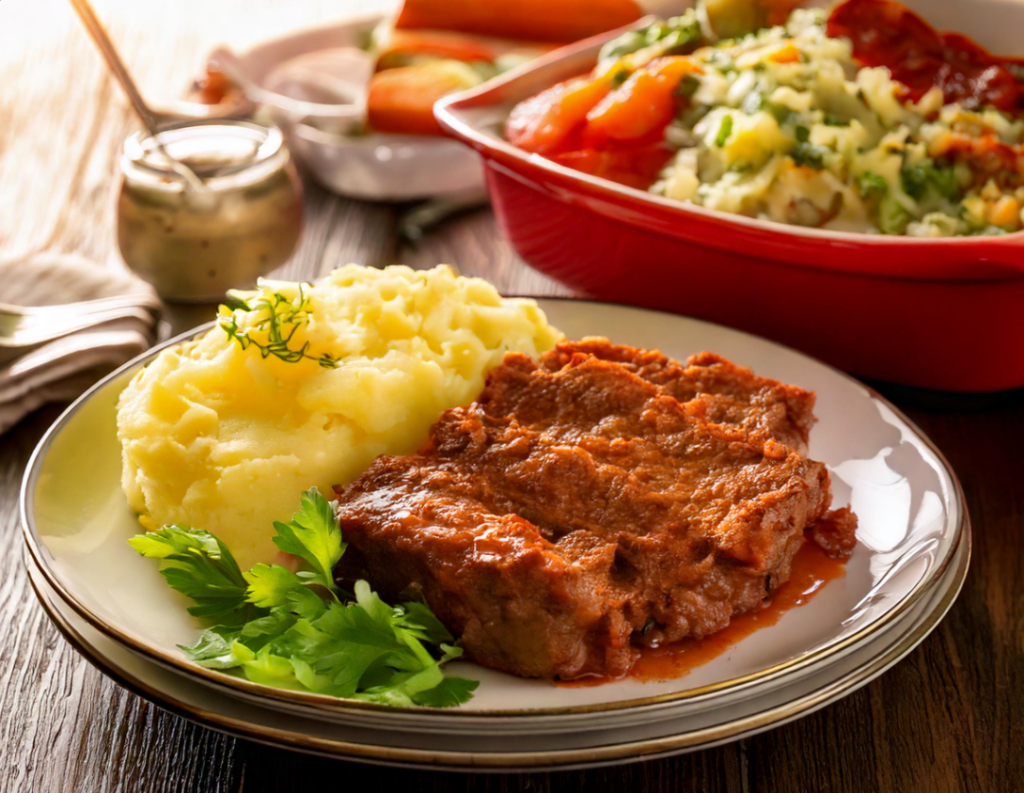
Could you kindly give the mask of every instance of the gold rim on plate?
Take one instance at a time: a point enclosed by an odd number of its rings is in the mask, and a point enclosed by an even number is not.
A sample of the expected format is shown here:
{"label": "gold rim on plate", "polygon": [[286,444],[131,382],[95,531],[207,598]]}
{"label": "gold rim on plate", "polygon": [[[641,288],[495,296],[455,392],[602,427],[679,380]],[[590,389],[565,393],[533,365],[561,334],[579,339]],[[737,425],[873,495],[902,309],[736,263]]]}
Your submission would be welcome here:
{"label": "gold rim on plate", "polygon": [[518,752],[464,752],[412,749],[342,741],[258,725],[179,701],[127,672],[88,643],[41,590],[33,571],[41,576],[41,570],[28,559],[30,582],[42,607],[64,638],[96,668],[134,693],[175,714],[215,730],[259,743],[327,756],[349,758],[371,763],[438,770],[450,769],[490,771],[564,769],[661,758],[746,737],[805,716],[849,694],[881,675],[917,647],[938,625],[954,603],[965,581],[971,554],[970,534],[963,536],[964,549],[957,548],[953,555],[960,555],[958,570],[935,607],[897,642],[842,677],[792,701],[743,718],[687,733],[625,743],[566,750]]}
{"label": "gold rim on plate", "polygon": [[149,361],[166,348],[188,340],[214,327],[215,321],[208,322],[151,348],[103,378],[70,405],[47,431],[29,459],[20,494],[20,515],[24,538],[34,563],[55,593],[89,625],[126,647],[171,670],[197,677],[214,686],[236,690],[255,699],[272,699],[318,711],[341,713],[348,711],[372,711],[386,718],[414,715],[428,717],[436,721],[447,719],[527,718],[605,712],[645,708],[736,691],[802,669],[844,651],[889,626],[922,599],[945,574],[964,536],[969,536],[969,524],[960,483],[942,452],[908,417],[875,390],[838,369],[783,344],[717,324],[665,312],[609,302],[548,297],[535,299],[542,308],[546,301],[613,307],[721,328],[800,356],[834,373],[889,409],[938,460],[952,485],[946,527],[953,526],[951,549],[929,576],[917,582],[907,594],[885,614],[850,636],[770,667],[726,680],[682,691],[612,702],[553,708],[471,710],[395,707],[267,686],[194,664],[181,654],[167,651],[106,623],[66,588],[47,562],[30,510],[30,495],[34,492],[39,466],[56,435],[89,399],[125,373]]}

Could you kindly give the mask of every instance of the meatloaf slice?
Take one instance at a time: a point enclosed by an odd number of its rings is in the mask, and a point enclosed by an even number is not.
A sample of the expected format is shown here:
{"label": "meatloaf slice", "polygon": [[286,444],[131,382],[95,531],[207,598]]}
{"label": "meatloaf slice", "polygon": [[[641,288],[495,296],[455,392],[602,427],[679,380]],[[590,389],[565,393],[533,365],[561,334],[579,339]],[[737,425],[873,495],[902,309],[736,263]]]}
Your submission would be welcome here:
{"label": "meatloaf slice", "polygon": [[590,355],[574,355],[560,367],[539,365],[521,354],[510,354],[492,373],[478,403],[444,412],[422,453],[406,457],[379,457],[357,481],[338,491],[338,516],[349,548],[337,572],[344,579],[363,575],[392,600],[418,590],[441,620],[461,638],[469,659],[523,676],[571,678],[586,674],[622,675],[635,660],[634,642],[655,642],[707,635],[726,626],[733,615],[754,608],[788,578],[791,559],[804,540],[804,530],[824,515],[830,500],[827,470],[775,440],[708,423],[689,404],[706,396],[698,394],[684,404],[621,363]]}
{"label": "meatloaf slice", "polygon": [[[823,515],[831,499],[827,469],[775,441],[753,442],[736,432],[695,419],[684,405],[618,365],[590,357],[578,358],[555,373],[545,370],[521,353],[509,353],[490,379],[476,405],[444,414],[432,431],[436,455],[469,466],[488,491],[496,509],[515,511],[535,522],[554,538],[577,528],[597,534],[655,534],[669,525],[685,524],[689,535],[727,532],[727,516],[753,492],[782,492],[793,482],[803,486],[792,508],[808,512],[797,516],[798,530]],[[770,531],[763,535],[750,530],[718,542],[720,552],[733,554],[741,562],[764,566],[764,558],[771,555],[774,538]],[[573,481],[581,459],[596,464],[605,481],[586,468],[583,480]],[[659,508],[649,505],[650,493],[655,495]]]}
{"label": "meatloaf slice", "polygon": [[761,438],[773,438],[802,452],[806,452],[809,433],[815,421],[813,414],[815,399],[813,392],[756,375],[749,369],[740,367],[713,353],[703,352],[692,355],[684,366],[656,351],[614,344],[604,338],[588,337],[578,341],[564,341],[540,358],[543,368],[555,371],[567,365],[574,357],[589,356],[618,363],[645,380],[661,387],[680,402],[687,402],[701,396],[689,409],[707,421],[736,427]]}
{"label": "meatloaf slice", "polygon": [[468,657],[484,665],[528,677],[574,677],[584,671],[612,670],[622,673],[632,664],[636,652],[630,645],[631,626],[625,623],[624,597],[606,576],[615,550],[606,543],[566,542],[558,546],[546,539],[535,525],[513,513],[497,513],[463,492],[472,489],[464,471],[454,470],[432,457],[415,456],[379,458],[355,484],[340,494],[339,518],[348,547],[337,571],[339,578],[367,577],[378,591],[393,601],[422,597],[445,625],[459,637]]}

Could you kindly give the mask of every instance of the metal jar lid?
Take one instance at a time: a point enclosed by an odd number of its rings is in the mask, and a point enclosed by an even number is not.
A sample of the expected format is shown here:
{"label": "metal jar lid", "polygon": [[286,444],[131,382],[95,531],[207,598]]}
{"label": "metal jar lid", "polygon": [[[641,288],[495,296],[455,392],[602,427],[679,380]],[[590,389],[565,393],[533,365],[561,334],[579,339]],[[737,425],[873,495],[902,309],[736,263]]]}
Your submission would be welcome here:
{"label": "metal jar lid", "polygon": [[186,121],[167,126],[155,137],[142,130],[125,140],[121,169],[127,180],[135,184],[162,191],[179,192],[185,189],[183,178],[172,169],[157,142],[157,138],[167,154],[185,164],[200,177],[209,189],[216,192],[251,186],[277,173],[290,161],[280,129],[247,121],[217,120]]}

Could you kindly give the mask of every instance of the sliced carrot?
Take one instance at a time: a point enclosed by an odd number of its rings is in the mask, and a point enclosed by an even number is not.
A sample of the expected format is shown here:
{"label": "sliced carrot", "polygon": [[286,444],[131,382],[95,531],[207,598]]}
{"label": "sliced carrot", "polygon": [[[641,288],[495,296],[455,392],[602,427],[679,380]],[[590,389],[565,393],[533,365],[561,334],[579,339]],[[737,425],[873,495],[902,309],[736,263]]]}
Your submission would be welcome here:
{"label": "sliced carrot", "polygon": [[675,90],[681,80],[688,74],[703,74],[703,69],[694,61],[690,58],[685,56],[662,56],[652,60],[644,66],[645,70],[653,73],[659,77],[669,80],[671,84],[671,90]]}
{"label": "sliced carrot", "polygon": [[433,115],[433,104],[447,94],[470,87],[472,83],[466,77],[467,65],[454,64],[457,68],[450,68],[452,62],[438,61],[418,66],[402,67],[378,72],[371,78],[367,101],[368,122],[375,131],[386,132],[432,135],[444,134]]}
{"label": "sliced carrot", "polygon": [[381,44],[378,56],[377,70],[407,65],[410,57],[435,57],[470,62],[478,61],[492,63],[504,55],[515,53],[538,56],[564,45],[554,42],[526,41],[468,34],[451,31],[392,29]]}
{"label": "sliced carrot", "polygon": [[588,112],[608,94],[612,80],[610,74],[595,78],[585,76],[564,81],[517,105],[512,111],[506,124],[505,135],[507,140],[519,147],[532,152],[545,154],[560,150],[586,120]]}
{"label": "sliced carrot", "polygon": [[633,141],[644,139],[667,126],[675,115],[677,104],[676,89],[687,74],[700,73],[701,69],[687,57],[659,57],[635,72],[619,87],[610,93],[587,114],[584,138],[590,145],[599,146],[602,140]]}
{"label": "sliced carrot", "polygon": [[481,37],[446,31],[393,30],[388,37],[387,43],[381,50],[378,57],[378,68],[401,56],[431,56],[466,61],[480,61],[492,63],[498,55],[495,47]]}
{"label": "sliced carrot", "polygon": [[791,41],[787,41],[785,45],[768,56],[768,60],[777,63],[782,64],[795,63],[800,61],[800,51]]}
{"label": "sliced carrot", "polygon": [[670,93],[663,91],[657,76],[642,70],[635,73],[621,86],[607,96],[587,114],[585,140],[597,146],[604,140],[635,140],[645,137],[655,128],[663,127],[670,122],[674,109],[674,103]]}
{"label": "sliced carrot", "polygon": [[996,226],[1007,228],[1016,228],[1020,223],[1020,204],[1011,196],[1004,195],[991,207],[989,215],[989,222]]}
{"label": "sliced carrot", "polygon": [[573,41],[627,24],[640,18],[642,12],[635,0],[405,0],[396,23],[398,28],[431,28],[541,41]]}

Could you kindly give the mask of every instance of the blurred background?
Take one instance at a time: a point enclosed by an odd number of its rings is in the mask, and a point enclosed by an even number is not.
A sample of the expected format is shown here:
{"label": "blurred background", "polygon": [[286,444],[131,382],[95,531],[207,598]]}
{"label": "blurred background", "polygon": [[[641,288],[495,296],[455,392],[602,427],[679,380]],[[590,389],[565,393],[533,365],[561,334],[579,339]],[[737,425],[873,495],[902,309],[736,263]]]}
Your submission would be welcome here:
{"label": "blurred background", "polygon": [[[0,256],[6,258],[44,250],[73,251],[91,259],[120,264],[114,237],[115,199],[120,186],[117,174],[122,140],[141,127],[67,0],[32,0],[28,2],[4,2],[0,8],[0,80],[6,89],[0,95]],[[96,0],[94,6],[147,99],[155,103],[182,97],[193,79],[202,74],[208,53],[219,43],[241,50],[270,37],[360,14],[393,9],[391,0],[321,0],[250,2],[239,0],[177,0],[172,3],[139,2],[135,0]]]}

